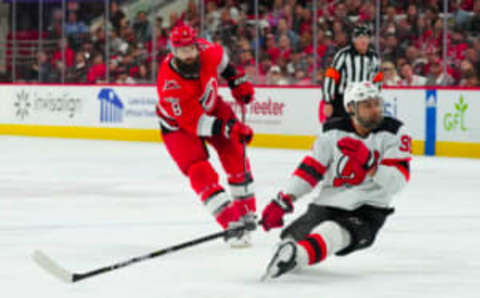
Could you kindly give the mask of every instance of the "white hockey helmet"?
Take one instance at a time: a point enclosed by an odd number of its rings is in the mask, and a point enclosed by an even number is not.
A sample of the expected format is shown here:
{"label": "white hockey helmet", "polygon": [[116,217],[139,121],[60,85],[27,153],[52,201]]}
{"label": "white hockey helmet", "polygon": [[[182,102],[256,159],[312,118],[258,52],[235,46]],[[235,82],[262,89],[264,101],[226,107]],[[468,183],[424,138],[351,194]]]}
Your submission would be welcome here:
{"label": "white hockey helmet", "polygon": [[381,99],[378,87],[374,85],[371,81],[362,81],[360,82],[353,82],[347,85],[345,92],[344,99],[344,105],[346,110],[348,111],[348,106],[353,103],[355,104],[359,102],[375,98]]}

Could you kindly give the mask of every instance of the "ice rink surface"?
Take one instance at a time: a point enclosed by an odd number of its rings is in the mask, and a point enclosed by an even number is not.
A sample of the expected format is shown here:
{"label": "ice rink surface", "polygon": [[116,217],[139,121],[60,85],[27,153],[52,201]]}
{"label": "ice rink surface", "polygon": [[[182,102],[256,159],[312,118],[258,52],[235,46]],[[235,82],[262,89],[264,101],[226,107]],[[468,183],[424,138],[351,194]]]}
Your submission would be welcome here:
{"label": "ice rink surface", "polygon": [[[0,137],[0,297],[5,298],[29,298],[33,297],[66,298],[88,297],[145,298],[278,297],[352,298],[371,297],[479,297],[480,277],[480,160],[415,157],[412,163],[412,177],[409,185],[396,199],[396,214],[389,219],[372,248],[343,258],[333,257],[314,267],[263,283],[259,281],[280,231],[266,233],[259,229],[254,235],[254,246],[247,249],[231,249],[221,240],[206,243],[73,284],[64,284],[41,270],[30,258],[34,249],[41,249],[72,271],[83,272],[215,232],[220,230],[190,189],[188,182],[180,173],[161,144],[10,137]],[[249,149],[256,182],[258,205],[261,210],[284,183],[306,151],[258,149]],[[307,196],[296,205],[295,215],[300,215],[310,200]],[[215,154],[211,154],[214,165],[219,169]]]}

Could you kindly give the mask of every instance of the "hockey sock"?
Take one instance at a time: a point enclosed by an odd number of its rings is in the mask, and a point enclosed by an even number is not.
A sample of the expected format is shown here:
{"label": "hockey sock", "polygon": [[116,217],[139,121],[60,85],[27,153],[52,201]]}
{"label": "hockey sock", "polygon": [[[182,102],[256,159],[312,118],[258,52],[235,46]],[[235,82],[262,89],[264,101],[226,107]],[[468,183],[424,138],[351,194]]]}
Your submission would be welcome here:
{"label": "hockey sock", "polygon": [[209,211],[216,219],[219,224],[224,228],[227,228],[229,222],[238,220],[240,216],[223,188],[218,183],[218,175],[208,161],[202,161],[193,165],[189,168],[188,173],[193,190],[199,195],[201,200]]}
{"label": "hockey sock", "polygon": [[[310,265],[323,261],[326,257],[335,253],[343,249],[349,245],[351,240],[350,235],[347,231],[335,222],[331,221],[325,221],[313,230],[311,234],[307,235],[304,239],[298,242],[298,245],[303,248],[303,252],[307,257],[303,263]],[[299,255],[299,262],[302,263],[302,259]]]}
{"label": "hockey sock", "polygon": [[298,256],[299,260],[299,265],[305,265],[305,263],[312,265],[319,262],[324,260],[327,256],[327,247],[325,242],[323,238],[320,234],[309,234],[302,240],[298,242],[299,247],[305,251],[307,258],[300,256],[300,251]]}
{"label": "hockey sock", "polygon": [[230,175],[228,180],[229,186],[232,196],[234,200],[234,204],[241,216],[242,216],[249,212],[255,213],[256,209],[256,199],[254,194],[253,185],[253,180],[250,172],[248,172],[246,176],[244,173],[234,175]]}

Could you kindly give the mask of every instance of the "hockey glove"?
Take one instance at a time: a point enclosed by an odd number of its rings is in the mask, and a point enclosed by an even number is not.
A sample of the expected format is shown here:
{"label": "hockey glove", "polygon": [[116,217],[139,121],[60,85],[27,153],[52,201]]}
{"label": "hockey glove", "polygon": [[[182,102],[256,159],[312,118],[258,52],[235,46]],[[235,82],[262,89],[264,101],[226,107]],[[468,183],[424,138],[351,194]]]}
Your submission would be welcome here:
{"label": "hockey glove", "polygon": [[225,122],[223,129],[223,133],[225,137],[233,141],[237,141],[237,142],[249,144],[251,141],[253,137],[253,131],[251,127],[240,122],[232,118],[232,119],[229,120]]}
{"label": "hockey glove", "polygon": [[247,78],[244,71],[237,70],[237,74],[227,79],[228,85],[231,89],[232,95],[237,103],[243,104],[247,104],[253,101],[254,97],[254,90],[253,85]]}
{"label": "hockey glove", "polygon": [[266,206],[262,213],[262,218],[261,223],[265,231],[267,231],[273,228],[283,227],[283,217],[285,213],[289,213],[293,212],[294,207],[293,206],[293,200],[292,196],[279,192],[275,198]]}
{"label": "hockey glove", "polygon": [[377,159],[374,153],[370,151],[362,141],[349,137],[344,137],[338,141],[338,147],[343,154],[347,156],[351,159],[356,161],[365,171],[372,169],[377,163]]}

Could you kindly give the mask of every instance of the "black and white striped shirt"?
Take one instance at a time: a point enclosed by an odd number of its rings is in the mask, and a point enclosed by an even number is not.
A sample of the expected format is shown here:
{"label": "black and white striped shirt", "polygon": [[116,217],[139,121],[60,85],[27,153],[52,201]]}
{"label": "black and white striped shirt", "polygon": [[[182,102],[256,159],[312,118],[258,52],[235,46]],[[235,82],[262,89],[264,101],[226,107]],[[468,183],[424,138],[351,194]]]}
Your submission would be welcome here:
{"label": "black and white striped shirt", "polygon": [[323,98],[328,104],[338,100],[342,101],[341,104],[343,107],[343,95],[347,85],[352,82],[366,81],[364,80],[372,81],[380,87],[383,76],[379,70],[379,58],[374,49],[370,47],[365,55],[361,54],[351,45],[350,45],[339,50],[335,55],[331,66],[327,69],[324,82],[323,91]]}

